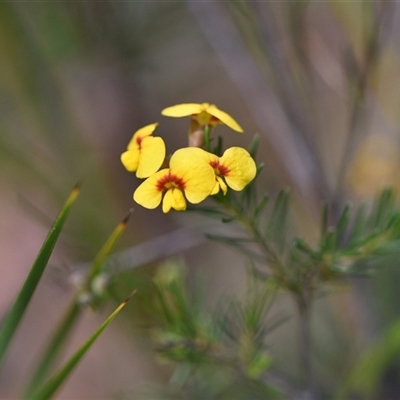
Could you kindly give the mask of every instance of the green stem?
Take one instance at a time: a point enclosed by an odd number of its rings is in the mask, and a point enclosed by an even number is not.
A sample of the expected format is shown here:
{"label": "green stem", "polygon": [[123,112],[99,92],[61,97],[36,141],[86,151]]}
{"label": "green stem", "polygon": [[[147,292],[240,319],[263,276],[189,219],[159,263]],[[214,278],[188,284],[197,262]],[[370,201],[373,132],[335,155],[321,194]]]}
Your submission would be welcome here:
{"label": "green stem", "polygon": [[211,147],[210,142],[210,129],[209,125],[205,125],[204,130],[204,136],[205,150],[209,152],[210,152]]}
{"label": "green stem", "polygon": [[270,268],[274,270],[278,277],[283,277],[284,265],[276,251],[272,247],[268,245],[265,238],[259,230],[255,222],[245,214],[237,207],[233,204],[224,202],[224,206],[228,209],[228,211],[232,212],[237,220],[242,223],[242,224],[248,232],[261,246],[264,253],[267,257],[265,258],[271,258],[271,263],[269,263]]}
{"label": "green stem", "polygon": [[311,316],[311,307],[312,301],[310,293],[298,293],[295,299],[298,311],[298,327],[299,363],[299,368],[301,375],[301,380],[303,388],[308,394],[309,398],[313,399],[314,387],[313,374],[311,358],[311,332],[310,328]]}

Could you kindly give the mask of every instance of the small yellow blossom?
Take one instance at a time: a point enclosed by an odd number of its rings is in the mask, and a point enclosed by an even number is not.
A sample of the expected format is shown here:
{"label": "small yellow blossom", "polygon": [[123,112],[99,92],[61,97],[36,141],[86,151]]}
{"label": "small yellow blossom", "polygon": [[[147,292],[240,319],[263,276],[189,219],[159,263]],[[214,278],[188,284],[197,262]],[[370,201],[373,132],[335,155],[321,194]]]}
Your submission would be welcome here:
{"label": "small yellow blossom", "polygon": [[191,152],[192,148],[184,148],[176,151],[172,156],[170,162],[170,168],[163,169],[152,175],[139,186],[134,193],[133,197],[136,202],[146,208],[153,209],[157,207],[163,199],[162,209],[165,214],[172,208],[178,211],[186,210],[186,199],[191,203],[196,204],[202,201],[211,194],[215,184],[215,174],[213,169],[206,161],[203,157],[199,157]]}
{"label": "small yellow blossom", "polygon": [[255,178],[257,170],[256,164],[248,152],[248,151],[240,147],[234,147],[227,149],[221,157],[215,155],[198,148],[191,148],[192,157],[193,156],[201,157],[213,168],[215,175],[214,187],[211,194],[217,194],[221,189],[225,195],[227,191],[227,186],[236,191],[241,191]]}
{"label": "small yellow blossom", "polygon": [[222,123],[228,126],[235,131],[242,133],[244,131],[241,127],[230,115],[216,107],[214,104],[204,103],[185,103],[165,108],[161,113],[165,116],[174,117],[181,117],[190,116],[197,122],[199,126],[203,127],[207,125],[211,127]]}
{"label": "small yellow blossom", "polygon": [[158,170],[161,166],[165,158],[166,150],[163,138],[151,136],[159,123],[153,123],[142,128],[135,132],[127,147],[127,150],[121,156],[121,161],[125,168],[130,172],[136,172],[136,176],[139,178],[147,178]]}

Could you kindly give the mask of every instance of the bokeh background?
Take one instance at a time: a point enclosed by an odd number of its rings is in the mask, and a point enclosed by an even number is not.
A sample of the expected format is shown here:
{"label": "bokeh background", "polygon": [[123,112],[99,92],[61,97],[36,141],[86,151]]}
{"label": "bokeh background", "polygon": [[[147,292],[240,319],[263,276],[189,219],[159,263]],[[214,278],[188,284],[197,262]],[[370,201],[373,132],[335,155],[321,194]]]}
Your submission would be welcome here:
{"label": "bokeh background", "polygon": [[[151,279],[153,267],[165,257],[180,254],[191,271],[202,271],[208,284],[210,302],[227,292],[241,290],[245,265],[233,250],[206,241],[201,234],[211,223],[193,214],[145,210],[134,204],[131,196],[139,182],[122,167],[119,158],[135,130],[149,123],[160,122],[157,133],[163,136],[170,151],[186,145],[187,120],[167,119],[159,113],[165,107],[184,102],[211,102],[232,115],[245,130],[243,136],[218,126],[226,144],[247,146],[256,132],[262,137],[257,161],[266,163],[258,184],[273,195],[284,186],[293,190],[293,230],[313,241],[317,236],[321,201],[330,201],[332,223],[346,202],[370,201],[378,190],[387,185],[399,186],[400,93],[398,81],[400,74],[400,4],[394,1],[339,2],[335,1],[254,2],[250,1],[139,1],[125,2],[104,0],[97,2],[0,2],[0,316],[4,315],[28,271],[60,206],[75,183],[81,179],[84,186],[44,278],[8,356],[0,377],[0,398],[14,398],[28,374],[41,347],[73,291],[68,276],[91,260],[110,233],[131,208],[135,209],[118,250],[130,250],[131,263],[126,261],[120,284],[121,298],[129,293],[129,286]],[[398,259],[394,258],[387,261],[380,275],[318,302],[313,322],[316,354],[320,382],[327,392],[335,387],[357,357],[400,312]],[[168,382],[170,367],[158,364],[149,339],[145,294],[130,302],[129,311],[104,334],[59,395],[60,399],[81,399],[129,397],[143,385]],[[296,379],[296,344],[287,325],[269,339],[278,370]],[[69,346],[73,350],[100,323],[111,309],[85,315]],[[292,306],[282,299],[275,312],[293,313]],[[395,364],[391,370],[397,376]]]}

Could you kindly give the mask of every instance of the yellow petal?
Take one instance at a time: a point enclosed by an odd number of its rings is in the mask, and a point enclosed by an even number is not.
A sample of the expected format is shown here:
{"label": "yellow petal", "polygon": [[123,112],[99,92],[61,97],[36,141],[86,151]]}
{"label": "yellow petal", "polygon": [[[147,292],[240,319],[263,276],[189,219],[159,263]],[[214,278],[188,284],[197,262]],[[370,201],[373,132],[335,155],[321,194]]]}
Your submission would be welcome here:
{"label": "yellow petal", "polygon": [[202,104],[192,103],[183,103],[185,104],[181,104],[165,108],[161,112],[162,115],[170,117],[180,117],[191,116],[191,115],[200,113],[203,109],[203,105]]}
{"label": "yellow petal", "polygon": [[257,169],[253,159],[245,149],[238,147],[233,147],[226,150],[220,159],[220,163],[230,171],[224,176],[228,186],[237,191],[243,190],[245,186],[255,178]]}
{"label": "yellow petal", "polygon": [[136,202],[144,207],[149,209],[153,209],[157,207],[161,203],[162,197],[162,191],[157,185],[160,179],[169,175],[169,169],[164,169],[152,175],[148,178],[136,189],[134,193],[133,198]]}
{"label": "yellow petal", "polygon": [[206,159],[208,157],[208,153],[201,149],[191,147],[177,150],[172,156],[170,162],[170,167],[172,172],[183,179],[185,185],[184,190],[187,200],[194,204],[201,202],[213,191],[215,184],[215,172]]}
{"label": "yellow petal", "polygon": [[223,123],[232,129],[242,134],[243,130],[241,127],[230,115],[223,111],[219,109],[214,105],[210,104],[206,109],[205,111],[217,118]]}
{"label": "yellow petal", "polygon": [[213,195],[217,194],[220,190],[220,185],[218,181],[219,180],[215,180],[215,184],[213,189],[211,193],[211,195]]}
{"label": "yellow petal", "polygon": [[141,138],[146,137],[152,135],[152,134],[158,125],[158,123],[154,123],[143,127],[136,131],[128,144],[127,148],[128,150],[133,149],[138,147],[137,138],[139,137]]}
{"label": "yellow petal", "polygon": [[219,186],[223,192],[224,195],[226,195],[227,191],[227,186],[221,177],[217,176],[216,179],[217,182]]}
{"label": "yellow petal", "polygon": [[124,166],[128,171],[133,172],[137,170],[139,163],[140,157],[140,153],[139,148],[132,148],[131,150],[125,151],[125,152],[121,154],[121,161]]}
{"label": "yellow petal", "polygon": [[156,172],[161,166],[165,158],[166,150],[164,142],[161,137],[157,137],[147,136],[141,141],[141,145],[139,161],[136,174],[137,178],[144,178],[148,177]]}
{"label": "yellow petal", "polygon": [[162,209],[164,213],[165,213],[169,212],[171,208],[176,209],[174,210],[181,211],[186,210],[186,202],[183,194],[181,190],[176,188],[172,188],[166,191],[163,201]]}

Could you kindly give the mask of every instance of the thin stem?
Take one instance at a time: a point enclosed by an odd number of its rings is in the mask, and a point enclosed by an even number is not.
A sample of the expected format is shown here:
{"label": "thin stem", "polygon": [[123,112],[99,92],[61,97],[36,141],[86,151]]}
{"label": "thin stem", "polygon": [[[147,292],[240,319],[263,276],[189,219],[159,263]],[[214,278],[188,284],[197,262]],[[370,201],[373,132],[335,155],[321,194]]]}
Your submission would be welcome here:
{"label": "thin stem", "polygon": [[209,152],[210,152],[211,147],[210,144],[210,127],[209,125],[205,125],[204,130],[204,136],[205,150]]}
{"label": "thin stem", "polygon": [[275,250],[270,246],[269,246],[261,232],[259,230],[255,222],[244,213],[242,211],[239,207],[235,207],[232,203],[224,203],[224,206],[233,213],[237,220],[241,222],[245,228],[254,239],[261,245],[262,249],[267,256],[271,257],[272,262],[270,266],[272,268],[277,265],[278,270],[275,268],[275,272],[280,272],[281,276],[284,266],[280,258]]}
{"label": "thin stem", "polygon": [[391,29],[393,18],[393,5],[391,1],[386,2],[382,2],[378,14],[375,18],[374,24],[366,40],[365,55],[365,61],[360,67],[358,75],[355,84],[353,96],[351,100],[349,125],[343,154],[340,162],[336,185],[336,193],[333,202],[333,211],[336,215],[341,206],[341,202],[344,189],[345,176],[353,155],[355,149],[356,141],[359,132],[357,128],[361,131],[363,127],[359,127],[360,122],[366,123],[365,116],[366,118],[365,104],[368,92],[368,80],[371,73],[378,64],[380,55],[383,49],[383,45],[381,43],[384,30],[388,31]]}
{"label": "thin stem", "polygon": [[314,399],[315,390],[314,389],[314,380],[311,357],[311,332],[310,328],[312,299],[309,293],[298,293],[295,299],[298,311],[298,330],[299,360],[299,368],[301,375],[301,380],[303,389],[307,394],[307,398]]}

